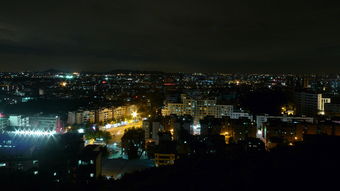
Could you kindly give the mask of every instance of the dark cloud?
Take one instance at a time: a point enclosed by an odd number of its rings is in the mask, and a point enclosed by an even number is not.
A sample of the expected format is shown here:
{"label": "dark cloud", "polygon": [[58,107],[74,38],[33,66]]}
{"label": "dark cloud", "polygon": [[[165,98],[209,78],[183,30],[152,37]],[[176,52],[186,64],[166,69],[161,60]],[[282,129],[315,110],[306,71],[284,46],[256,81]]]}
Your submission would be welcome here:
{"label": "dark cloud", "polygon": [[246,71],[266,72],[277,71],[293,72],[326,71],[339,71],[340,52],[340,1],[317,1],[279,0],[274,1],[264,0],[217,0],[213,1],[199,0],[157,0],[93,0],[25,1],[12,0],[0,3],[0,63],[2,71],[25,70],[42,70],[50,68],[76,70],[91,70],[104,71],[114,69],[130,69],[176,71],[221,71],[225,72]]}

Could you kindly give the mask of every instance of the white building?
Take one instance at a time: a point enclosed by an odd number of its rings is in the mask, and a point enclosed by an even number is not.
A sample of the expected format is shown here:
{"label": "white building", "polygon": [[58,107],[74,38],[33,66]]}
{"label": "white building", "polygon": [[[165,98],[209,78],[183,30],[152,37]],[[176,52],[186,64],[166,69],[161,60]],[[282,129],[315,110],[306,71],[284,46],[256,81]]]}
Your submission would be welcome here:
{"label": "white building", "polygon": [[213,116],[216,118],[221,118],[224,116],[229,116],[233,111],[233,106],[231,105],[217,105],[217,101],[215,97],[215,99],[200,100],[188,98],[185,94],[182,94],[181,97],[182,103],[167,103],[167,104],[162,110],[162,114],[163,116],[167,116],[173,114],[175,114],[179,116],[188,115],[192,116],[194,118],[194,122],[204,118],[206,116]]}
{"label": "white building", "polygon": [[228,116],[232,119],[248,118],[249,120],[253,121],[253,115],[250,114],[245,112],[240,111],[238,112],[233,112],[227,115]]}
{"label": "white building", "polygon": [[134,112],[137,112],[138,111],[138,107],[135,105],[130,105],[128,106],[123,106],[115,107],[113,110],[113,115],[114,119],[122,119],[127,118],[132,116],[130,115]]}
{"label": "white building", "polygon": [[95,119],[96,119],[95,121],[99,123],[104,123],[109,122],[113,120],[113,110],[110,108],[101,108],[103,109],[98,109],[95,114]]}
{"label": "white building", "polygon": [[60,116],[30,116],[29,119],[29,124],[30,128],[35,129],[43,130],[47,130],[52,131],[50,130],[55,130],[62,127],[60,118],[58,117]]}
{"label": "white building", "polygon": [[29,117],[21,115],[10,115],[8,119],[9,121],[9,126],[16,127],[28,127],[30,126],[29,121]]}
{"label": "white building", "polygon": [[80,110],[76,111],[68,112],[68,118],[67,123],[70,125],[78,124],[95,123],[95,111],[87,110]]}

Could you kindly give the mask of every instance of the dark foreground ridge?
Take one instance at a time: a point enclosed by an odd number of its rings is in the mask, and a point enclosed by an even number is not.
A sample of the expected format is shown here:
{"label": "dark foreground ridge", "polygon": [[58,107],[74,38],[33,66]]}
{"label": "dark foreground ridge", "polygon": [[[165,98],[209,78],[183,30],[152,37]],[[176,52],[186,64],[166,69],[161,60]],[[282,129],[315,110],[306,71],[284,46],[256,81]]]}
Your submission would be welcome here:
{"label": "dark foreground ridge", "polygon": [[330,138],[324,139],[320,136],[317,140],[294,147],[283,147],[275,149],[270,152],[256,153],[247,153],[239,151],[238,153],[237,148],[227,148],[228,152],[222,152],[211,155],[200,156],[198,155],[178,160],[174,166],[166,167],[153,168],[142,171],[124,175],[120,180],[107,180],[103,178],[89,182],[71,182],[63,183],[51,182],[45,177],[34,176],[14,173],[8,176],[1,175],[1,186],[15,190],[23,189],[28,190],[306,190],[320,187],[324,190],[328,190],[337,185],[337,181],[339,169],[338,162],[340,158],[338,154],[339,142],[338,138],[332,139]]}

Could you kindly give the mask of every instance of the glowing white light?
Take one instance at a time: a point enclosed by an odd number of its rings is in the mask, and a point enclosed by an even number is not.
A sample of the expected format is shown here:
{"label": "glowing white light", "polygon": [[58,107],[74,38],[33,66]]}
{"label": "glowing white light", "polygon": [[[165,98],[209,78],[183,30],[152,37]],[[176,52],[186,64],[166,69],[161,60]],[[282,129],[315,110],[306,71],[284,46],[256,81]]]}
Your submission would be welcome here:
{"label": "glowing white light", "polygon": [[133,118],[136,118],[138,114],[137,113],[135,110],[134,112],[131,113],[133,114],[131,114]]}
{"label": "glowing white light", "polygon": [[51,136],[57,133],[55,132],[57,131],[50,131],[34,130],[16,130],[15,129],[14,134],[19,135],[37,136]]}
{"label": "glowing white light", "polygon": [[78,129],[78,133],[84,133],[84,129]]}
{"label": "glowing white light", "polygon": [[198,124],[192,126],[194,136],[195,135],[200,135],[201,130],[201,126],[198,122]]}

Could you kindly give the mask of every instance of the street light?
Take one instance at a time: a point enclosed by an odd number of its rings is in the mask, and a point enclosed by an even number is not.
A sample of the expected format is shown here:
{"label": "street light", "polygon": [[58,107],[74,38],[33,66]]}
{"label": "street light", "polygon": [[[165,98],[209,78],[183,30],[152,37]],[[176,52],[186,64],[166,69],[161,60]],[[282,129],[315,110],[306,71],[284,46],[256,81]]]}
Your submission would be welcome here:
{"label": "street light", "polygon": [[134,112],[131,113],[133,114],[131,114],[133,118],[136,118],[138,114],[135,110]]}
{"label": "street light", "polygon": [[79,134],[84,133],[84,129],[80,128],[82,129],[78,129],[78,133],[81,133]]}

